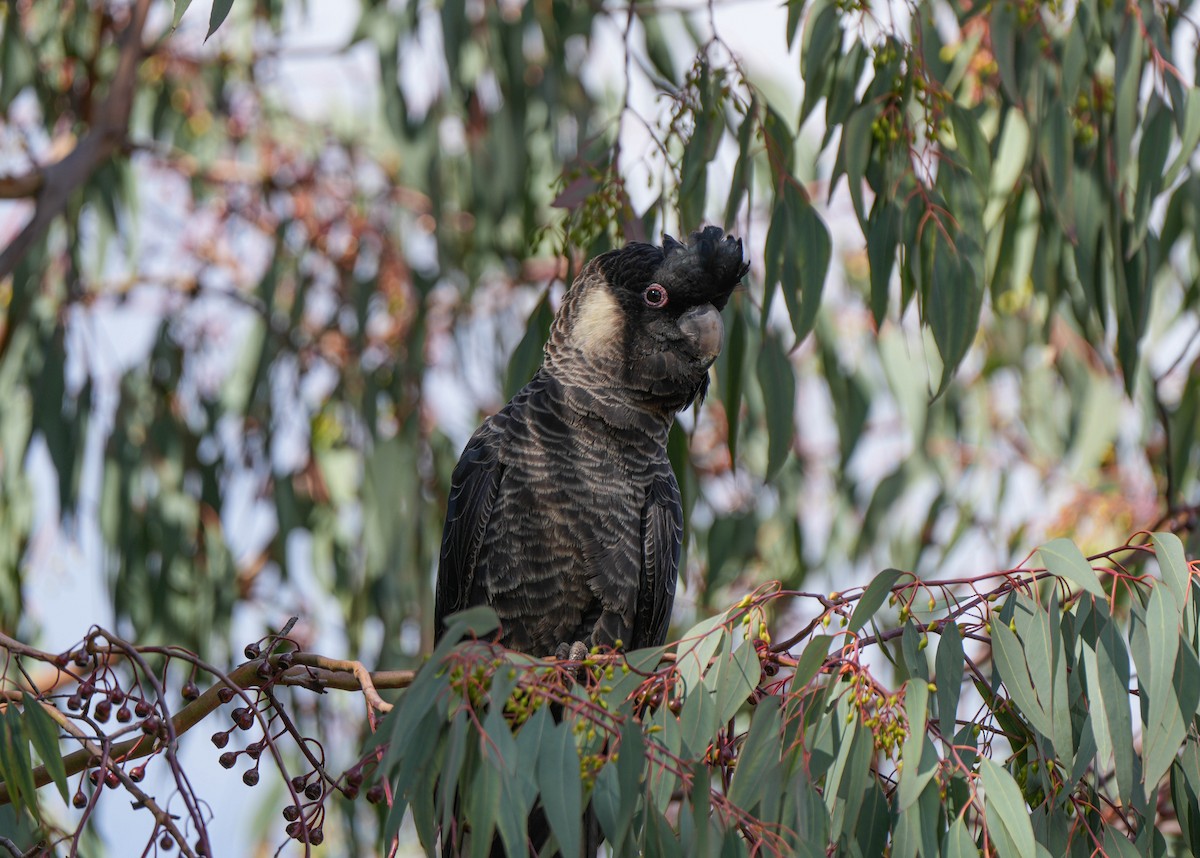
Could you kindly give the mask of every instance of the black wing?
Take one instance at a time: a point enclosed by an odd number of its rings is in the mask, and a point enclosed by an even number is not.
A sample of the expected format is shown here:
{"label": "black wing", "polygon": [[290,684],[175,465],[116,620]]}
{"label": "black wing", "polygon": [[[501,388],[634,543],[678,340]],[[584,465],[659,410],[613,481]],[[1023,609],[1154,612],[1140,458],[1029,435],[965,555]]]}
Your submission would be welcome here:
{"label": "black wing", "polygon": [[499,459],[500,435],[490,419],[470,439],[453,473],[442,540],[435,598],[435,636],[440,637],[445,629],[444,622],[447,617],[472,605],[471,596],[480,550],[499,488],[503,471]]}
{"label": "black wing", "polygon": [[642,513],[642,571],[638,594],[637,611],[632,643],[627,643],[628,649],[658,646],[666,641],[674,597],[683,536],[682,506],[678,486],[672,471],[668,467],[665,473],[657,476],[651,484]]}

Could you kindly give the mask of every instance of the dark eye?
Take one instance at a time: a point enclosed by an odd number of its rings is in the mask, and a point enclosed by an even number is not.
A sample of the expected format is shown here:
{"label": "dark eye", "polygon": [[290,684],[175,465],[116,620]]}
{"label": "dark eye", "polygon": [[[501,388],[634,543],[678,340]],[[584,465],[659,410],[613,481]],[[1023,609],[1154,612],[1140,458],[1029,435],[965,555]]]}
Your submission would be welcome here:
{"label": "dark eye", "polygon": [[667,305],[668,299],[668,294],[665,288],[658,284],[652,284],[643,291],[643,298],[646,304],[653,308],[661,308]]}

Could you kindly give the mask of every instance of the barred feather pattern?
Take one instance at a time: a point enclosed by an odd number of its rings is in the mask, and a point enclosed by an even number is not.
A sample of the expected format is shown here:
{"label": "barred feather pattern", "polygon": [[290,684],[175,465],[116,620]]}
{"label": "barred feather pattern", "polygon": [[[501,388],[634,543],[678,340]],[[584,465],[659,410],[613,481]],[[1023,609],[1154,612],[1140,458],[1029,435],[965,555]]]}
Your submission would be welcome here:
{"label": "barred feather pattern", "polygon": [[[637,648],[658,645],[666,641],[681,551],[683,520],[679,489],[667,455],[667,437],[676,413],[704,395],[722,332],[719,314],[746,268],[740,242],[713,227],[691,234],[687,246],[666,236],[662,247],[636,243],[592,259],[568,291],[552,325],[541,370],[500,412],[487,419],[469,441],[452,476],[436,589],[435,620],[439,636],[449,615],[476,604],[490,604],[500,617],[500,643],[534,655],[550,656],[574,645]],[[547,820],[540,806],[532,811],[527,824],[531,849],[539,852],[550,837]],[[599,824],[590,808],[584,813],[582,855],[594,856],[600,841]],[[442,855],[454,855],[465,842],[453,832],[443,832]],[[489,845],[492,856],[504,855],[498,837]]]}
{"label": "barred feather pattern", "polygon": [[[705,393],[714,353],[701,350],[681,319],[692,309],[707,313],[719,332],[719,313],[745,271],[741,242],[710,226],[691,235],[686,245],[665,236],[663,246],[635,243],[592,259],[569,289],[556,315],[539,372],[500,412],[487,419],[468,443],[452,479],[438,575],[435,618],[440,635],[446,616],[475,604],[490,604],[501,618],[501,643],[535,655],[554,655],[561,644],[633,648],[661,644],[667,635],[681,549],[683,524],[679,488],[666,453],[667,438],[675,414]],[[649,285],[660,287],[669,299],[659,304],[645,299]]]}
{"label": "barred feather pattern", "polygon": [[[552,655],[559,643],[581,641],[588,645],[639,647],[662,642],[667,630],[682,536],[682,520],[678,488],[664,450],[670,422],[653,420],[643,411],[641,421],[632,420],[632,412],[591,391],[570,390],[543,369],[502,411],[487,420],[472,438],[454,476],[438,592],[438,620],[471,604],[490,603],[501,619],[501,642],[512,648],[539,655]],[[619,428],[594,415],[616,407],[626,425]],[[462,575],[445,575],[448,563],[461,567]],[[650,566],[643,581],[643,563]]]}

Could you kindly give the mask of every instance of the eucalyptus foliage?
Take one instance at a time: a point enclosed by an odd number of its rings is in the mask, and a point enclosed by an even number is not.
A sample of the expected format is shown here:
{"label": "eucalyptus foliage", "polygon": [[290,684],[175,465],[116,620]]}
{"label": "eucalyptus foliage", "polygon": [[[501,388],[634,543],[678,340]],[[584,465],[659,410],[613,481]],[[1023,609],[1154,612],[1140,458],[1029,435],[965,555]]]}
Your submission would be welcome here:
{"label": "eucalyptus foliage", "polygon": [[[615,656],[596,654],[579,668],[532,659],[475,639],[452,649],[459,637],[491,633],[496,616],[484,607],[459,615],[380,732],[380,767],[397,797],[383,825],[387,842],[408,808],[430,855],[439,833],[469,855],[485,855],[495,836],[512,856],[525,852],[527,814],[540,803],[563,854],[579,854],[582,808],[590,803],[615,855],[786,855],[997,856],[1188,855],[1200,853],[1200,747],[1195,727],[1200,699],[1200,591],[1177,536],[1164,533],[1089,561],[1065,538],[1040,547],[1040,564],[951,583],[922,581],[897,570],[885,570],[865,587],[825,597],[764,587],[731,609],[696,625],[666,647]],[[824,606],[805,631],[773,646],[763,616],[797,599]],[[1148,555],[1156,556],[1160,578],[1145,574]]]}
{"label": "eucalyptus foliage", "polygon": [[[512,845],[536,796],[555,795],[558,836],[571,843],[575,803],[590,798],[612,843],[668,852],[705,842],[725,848],[1012,854],[1196,850],[1195,602],[1189,575],[1200,489],[1200,213],[1195,4],[1142,1],[790,2],[757,38],[792,47],[793,65],[770,67],[733,45],[724,3],[362,2],[348,43],[299,47],[285,34],[310,4],[296,0],[217,0],[206,19],[186,1],[9,2],[0,5],[0,526],[0,634],[36,643],[27,594],[65,563],[102,577],[127,646],[187,648],[195,664],[229,659],[234,614],[276,630],[293,614],[373,667],[424,667],[374,747],[395,803],[378,820],[339,808],[323,828],[350,852],[396,829],[406,803],[427,846],[457,785],[480,785],[467,816]],[[447,487],[464,431],[533,373],[559,291],[584,258],[620,243],[693,228],[718,222],[752,248],[749,287],[732,300],[710,397],[671,437],[689,522],[675,642],[668,652],[599,657],[583,676],[472,644],[432,658],[431,585]],[[86,830],[89,815],[52,819],[38,785],[57,783],[51,728],[36,714],[58,691],[18,662],[56,659],[32,649],[0,667],[4,821],[20,810],[22,849],[46,832]],[[287,74],[327,50],[331,62],[366,59],[379,84],[341,91],[347,105],[314,121]],[[1162,576],[1143,577],[1144,545],[1107,553],[1150,530]],[[327,709],[303,707],[296,738],[321,730]],[[176,683],[157,662],[133,675]],[[521,788],[495,793],[496,778],[517,772]],[[165,695],[149,717],[170,721]]]}

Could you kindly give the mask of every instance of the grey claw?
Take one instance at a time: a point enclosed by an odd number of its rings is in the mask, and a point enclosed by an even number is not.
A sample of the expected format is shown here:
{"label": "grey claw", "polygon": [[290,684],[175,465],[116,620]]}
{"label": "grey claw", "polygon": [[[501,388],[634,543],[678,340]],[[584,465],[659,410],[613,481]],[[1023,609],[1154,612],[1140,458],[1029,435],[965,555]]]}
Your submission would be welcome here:
{"label": "grey claw", "polygon": [[560,642],[555,649],[555,658],[561,661],[581,661],[587,658],[589,654],[589,650],[586,644],[582,641],[575,641],[574,643]]}

